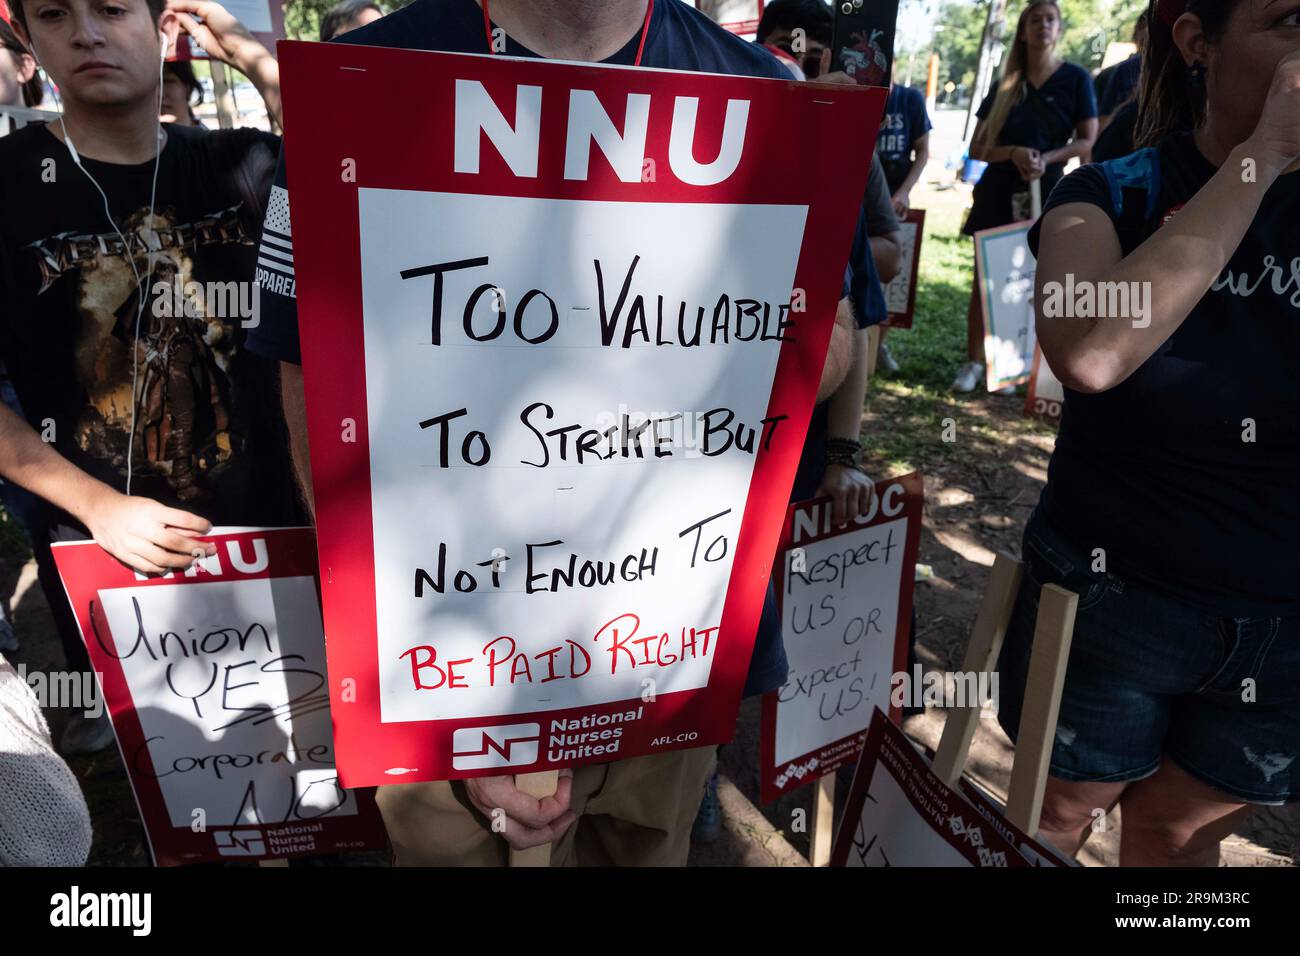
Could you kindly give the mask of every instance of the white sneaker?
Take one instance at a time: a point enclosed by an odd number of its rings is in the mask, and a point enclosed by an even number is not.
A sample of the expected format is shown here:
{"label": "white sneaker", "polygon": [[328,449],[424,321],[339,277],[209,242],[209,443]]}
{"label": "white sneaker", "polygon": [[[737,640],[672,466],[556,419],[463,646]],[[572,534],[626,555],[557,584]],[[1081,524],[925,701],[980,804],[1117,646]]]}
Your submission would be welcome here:
{"label": "white sneaker", "polygon": [[952,391],[960,393],[969,393],[975,391],[984,378],[985,370],[983,363],[973,362],[967,362],[960,367],[952,386]]}
{"label": "white sneaker", "polygon": [[893,374],[900,371],[900,366],[892,354],[887,343],[881,342],[878,348],[877,359],[877,368],[886,373]]}
{"label": "white sneaker", "polygon": [[87,718],[80,712],[75,712],[69,719],[64,729],[60,742],[60,750],[63,755],[87,755],[101,751],[112,745],[115,740],[114,732],[108,716],[104,714],[97,718]]}

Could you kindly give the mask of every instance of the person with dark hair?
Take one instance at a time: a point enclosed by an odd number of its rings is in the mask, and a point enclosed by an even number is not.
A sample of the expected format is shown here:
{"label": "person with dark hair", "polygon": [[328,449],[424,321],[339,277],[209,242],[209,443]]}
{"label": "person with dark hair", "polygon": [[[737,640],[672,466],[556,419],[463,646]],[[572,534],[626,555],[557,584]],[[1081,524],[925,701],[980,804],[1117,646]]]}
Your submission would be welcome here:
{"label": "person with dark hair", "polygon": [[0,20],[0,106],[24,106],[30,108],[39,106],[43,98],[43,88],[34,57],[7,22]]}
{"label": "person with dark hair", "polygon": [[193,111],[193,106],[203,101],[203,89],[189,61],[177,60],[164,63],[163,76],[162,107],[160,112],[163,122],[181,126],[198,127],[203,126]]}
{"label": "person with dark hair", "polygon": [[1120,107],[1132,99],[1136,94],[1140,78],[1141,66],[1148,36],[1147,19],[1145,12],[1137,19],[1132,37],[1136,47],[1135,53],[1114,67],[1114,72],[1102,95],[1098,100],[1100,129],[1104,130]]}
{"label": "person with dark hair", "polygon": [[805,79],[816,79],[830,71],[831,47],[833,40],[833,17],[828,7],[820,0],[773,0],[764,7],[756,32],[756,41],[761,45],[777,47],[796,61],[802,70]]}
{"label": "person with dark hair", "polygon": [[1118,108],[1107,127],[1099,135],[1090,154],[1090,161],[1098,163],[1128,155],[1135,151],[1134,136],[1139,109],[1136,98],[1132,98],[1127,102]]}
{"label": "person with dark hair", "polygon": [[321,42],[325,42],[364,26],[383,17],[384,11],[372,0],[345,0],[329,10],[322,19],[319,34]]}
{"label": "person with dark hair", "polygon": [[[1137,153],[1079,169],[1059,183],[1029,240],[1036,253],[1037,335],[1044,357],[1065,387],[1064,412],[1044,491],[1024,533],[1025,574],[1002,650],[1000,723],[1014,739],[1018,725],[1041,586],[1058,584],[1079,597],[1042,815],[1042,834],[1063,851],[1074,855],[1091,833],[1096,811],[1121,807],[1120,865],[1218,865],[1220,842],[1260,806],[1300,802],[1300,579],[1296,576],[1300,520],[1300,288],[1295,271],[1300,249],[1300,7],[1261,0],[1152,0],[1151,35],[1139,98]],[[1086,294],[1103,297],[1106,304],[1079,305]]]}
{"label": "person with dark hair", "polygon": [[1097,99],[1099,114],[1099,130],[1103,132],[1113,120],[1118,110],[1135,96],[1139,81],[1143,54],[1148,36],[1148,18],[1145,10],[1136,20],[1133,31],[1133,41],[1136,47],[1136,52],[1121,62],[1102,70],[1096,78]]}
{"label": "person with dark hair", "polygon": [[[196,0],[82,0],[16,0],[14,27],[58,90],[63,114],[51,124],[30,124],[0,140],[0,358],[11,374],[24,417],[0,404],[0,477],[43,498],[48,535],[34,535],[33,552],[60,633],[69,670],[89,672],[90,662],[52,560],[49,539],[92,538],[121,562],[146,573],[186,567],[213,547],[192,541],[215,524],[276,526],[299,520],[281,423],[264,412],[276,402],[276,366],[244,348],[247,324],[255,321],[251,283],[265,199],[279,150],[279,139],[256,130],[203,131],[159,123],[160,75],[165,52],[184,28],[213,56],[251,76],[278,113],[278,68],[269,53],[219,3]],[[89,753],[112,744],[108,719],[88,720],[78,711],[61,732],[63,753]],[[188,288],[236,287],[244,279],[244,294],[193,301]]]}
{"label": "person with dark hair", "polygon": [[[1030,183],[1039,180],[1044,200],[1061,177],[1067,160],[1088,155],[1097,131],[1097,112],[1092,83],[1087,71],[1055,55],[1063,24],[1056,0],[1031,0],[1018,17],[1015,35],[997,89],[989,93],[976,112],[979,119],[970,146],[970,158],[989,163],[972,194],[973,205],[962,231],[965,235],[1031,218]],[[967,362],[959,368],[952,390],[962,393],[974,391],[984,377],[983,332],[978,283],[973,281],[967,316]]]}

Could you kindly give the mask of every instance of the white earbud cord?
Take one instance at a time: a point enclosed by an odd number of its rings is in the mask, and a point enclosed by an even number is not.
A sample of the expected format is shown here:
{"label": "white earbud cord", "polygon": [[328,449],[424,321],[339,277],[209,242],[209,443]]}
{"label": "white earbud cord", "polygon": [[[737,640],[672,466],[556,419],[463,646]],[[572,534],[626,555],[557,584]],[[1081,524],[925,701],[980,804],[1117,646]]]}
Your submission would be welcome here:
{"label": "white earbud cord", "polygon": [[[152,279],[154,248],[147,249],[147,277],[142,278],[135,264],[129,243],[112,216],[109,200],[105,192],[88,170],[84,167],[67,130],[59,95],[51,84],[59,111],[59,120],[65,142],[74,161],[101,196],[107,219],[120,241],[128,264],[136,281],[138,303],[133,333],[131,422],[128,442],[126,494],[130,496],[132,487],[134,438],[137,420],[138,356],[140,325],[146,301],[145,279]],[[148,225],[149,232],[155,232],[155,214],[156,190],[162,149],[161,110],[163,95],[163,72],[167,45],[164,41],[158,69],[159,83],[154,167],[151,182]]]}

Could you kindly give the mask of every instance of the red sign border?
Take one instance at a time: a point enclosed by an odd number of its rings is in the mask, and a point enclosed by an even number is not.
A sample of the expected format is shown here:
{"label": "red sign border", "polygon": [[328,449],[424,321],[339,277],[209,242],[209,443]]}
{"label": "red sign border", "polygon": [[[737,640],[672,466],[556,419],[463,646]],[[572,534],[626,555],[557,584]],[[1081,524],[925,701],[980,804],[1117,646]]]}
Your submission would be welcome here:
{"label": "red sign border", "polygon": [[[562,711],[510,714],[441,721],[436,737],[425,722],[382,723],[379,705],[374,563],[364,368],[343,346],[361,339],[361,291],[355,189],[364,186],[514,196],[628,201],[789,203],[809,207],[794,286],[807,292],[802,346],[783,344],[768,409],[788,415],[787,431],[774,437],[772,451],[757,456],[736,548],[708,689],[658,695],[654,729],[633,727],[622,752],[559,764],[542,760],[516,769],[532,771],[725,742],[731,738],[778,536],[842,287],[843,261],[857,220],[858,205],[837,200],[862,194],[887,91],[720,75],[646,69],[286,41],[279,43],[286,117],[286,152],[292,197],[298,306],[311,320],[301,335],[325,619],[340,775],[346,786],[495,775],[503,770],[456,771],[451,766],[451,734],[459,728],[542,720],[570,714],[617,714],[641,705],[639,698]],[[587,182],[514,178],[494,149],[484,149],[478,175],[451,173],[452,139],[434,122],[437,96],[448,96],[452,79],[477,79],[511,116],[515,84],[597,89],[618,73],[631,82],[617,92],[660,92],[661,104],[651,106],[652,136],[656,111],[671,94],[700,97],[700,115],[721,114],[729,94],[751,100],[748,135],[762,138],[763,150],[747,149],[731,179],[706,190],[677,181],[664,161],[648,198],[644,183],[621,183],[602,158],[593,162]],[[542,173],[548,153],[562,157],[563,112],[542,109]],[[838,177],[808,175],[808,154],[832,159],[849,154],[862,160]],[[355,183],[341,183],[336,116],[349,115],[348,158],[355,159]],[[422,89],[424,98],[400,105],[377,93],[395,88]],[[399,129],[409,138],[400,151],[368,131]],[[356,422],[356,443],[338,443],[339,422],[347,417]],[[338,707],[345,678],[355,681],[355,702]],[[715,155],[722,129],[715,135],[696,144],[705,155]],[[799,137],[789,137],[790,116],[806,117]],[[624,111],[610,100],[605,109],[616,123]],[[648,153],[667,156],[666,144],[650,141]]]}
{"label": "red sign border", "polygon": [[[900,727],[895,726],[877,709],[867,732],[861,758],[855,773],[847,802],[837,830],[830,862],[830,867],[845,867],[852,846],[853,836],[875,773],[881,768],[880,753],[886,743],[886,734],[894,737],[910,766],[920,772],[920,768],[933,775],[928,762],[916,749]],[[960,790],[946,785],[936,777],[936,782],[962,803],[973,817],[986,827],[989,838],[1007,858],[1006,869],[1033,867],[1026,857],[967,800]],[[978,854],[969,843],[959,841],[942,829],[939,834],[976,869],[1000,869],[1004,867],[985,867],[979,861]],[[915,806],[917,801],[903,790],[909,801]]]}
{"label": "red sign border", "polygon": [[926,210],[910,207],[903,221],[916,224],[916,240],[912,257],[908,301],[906,311],[901,313],[890,312],[882,327],[908,329],[913,327],[918,293],[919,269],[924,233]]}
{"label": "red sign border", "polygon": [[[875,483],[877,499],[890,485],[904,486],[904,508],[900,516],[878,516],[866,524],[855,524],[812,539],[818,541],[858,531],[904,517],[908,522],[902,558],[903,563],[893,663],[894,672],[905,671],[915,584],[914,579],[924,507],[924,477],[920,471]],[[780,769],[775,760],[776,725],[778,704],[777,691],[764,694],[762,700],[759,773],[761,802],[766,803],[792,792],[858,759],[869,729],[847,735],[780,765],[803,762],[815,757],[819,758],[818,771],[782,788],[775,783]],[[782,532],[779,554],[783,556],[792,546],[793,519],[800,510],[830,501],[830,496],[820,496],[790,505]],[[775,563],[773,574],[777,581],[778,606],[782,606],[786,563],[783,558]],[[889,718],[900,724],[902,711],[891,704]]]}
{"label": "red sign border", "polygon": [[[100,690],[113,726],[120,757],[128,777],[155,865],[175,866],[205,862],[295,858],[335,852],[384,849],[387,838],[370,790],[353,790],[359,809],[356,815],[316,821],[326,823],[330,841],[318,840],[316,848],[308,852],[248,854],[235,857],[217,854],[212,834],[219,831],[258,830],[265,835],[286,827],[309,825],[313,820],[279,824],[211,825],[203,832],[161,823],[170,819],[128,683],[119,659],[101,649],[91,637],[97,629],[109,630],[99,606],[99,590],[127,587],[201,586],[211,582],[302,576],[316,578],[317,560],[312,528],[278,528],[234,531],[204,536],[196,540],[222,544],[265,538],[269,561],[276,573],[244,573],[230,568],[218,579],[187,578],[182,575],[139,578],[134,571],[112,558],[94,541],[56,542],[52,547],[58,571],[92,663],[100,677]],[[138,762],[128,759],[128,753],[140,755]]]}

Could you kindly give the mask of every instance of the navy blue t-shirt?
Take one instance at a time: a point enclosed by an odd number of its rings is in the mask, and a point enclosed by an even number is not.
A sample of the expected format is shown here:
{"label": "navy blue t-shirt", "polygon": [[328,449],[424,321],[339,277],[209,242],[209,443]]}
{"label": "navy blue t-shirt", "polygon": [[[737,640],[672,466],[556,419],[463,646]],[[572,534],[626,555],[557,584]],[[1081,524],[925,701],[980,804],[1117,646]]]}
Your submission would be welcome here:
{"label": "navy blue t-shirt", "polygon": [[[720,28],[705,15],[677,0],[656,0],[645,40],[641,66],[790,80],[789,72],[767,51]],[[261,322],[248,336],[248,348],[265,356],[296,364],[301,363],[293,265],[289,198],[282,153],[271,194],[258,265],[258,279],[261,289]],[[489,53],[482,8],[472,0],[418,0],[410,5],[339,38],[332,42],[446,52]],[[746,683],[747,695],[778,689],[787,678],[788,667],[781,637],[774,591],[770,585]],[[638,30],[624,47],[604,62],[632,66],[642,35]],[[507,36],[504,55],[519,57],[537,56]]]}
{"label": "navy blue t-shirt", "polygon": [[[1255,219],[1219,278],[1167,341],[1124,382],[1098,395],[1065,390],[1064,413],[1041,504],[1049,522],[1088,553],[1103,547],[1109,571],[1173,594],[1187,603],[1225,616],[1279,616],[1300,611],[1300,575],[1296,574],[1300,532],[1300,280],[1294,264],[1300,261],[1300,172],[1281,177],[1264,197]],[[1069,203],[1087,203],[1103,209],[1116,225],[1124,254],[1128,255],[1199,191],[1216,172],[1185,132],[1123,158],[1083,167],[1062,180],[1045,205],[1047,210]],[[1039,226],[1028,235],[1032,250],[1037,251]]]}
{"label": "navy blue t-shirt", "polygon": [[932,129],[923,94],[917,89],[896,84],[892,86],[885,107],[876,148],[883,165],[891,194],[897,190],[911,168],[914,143]]}
{"label": "navy blue t-shirt", "polygon": [[[1022,146],[1044,152],[1059,149],[1071,141],[1079,122],[1098,116],[1093,84],[1087,72],[1074,64],[1064,63],[1039,88],[1028,84],[1025,99],[1010,110],[995,146]],[[968,235],[980,230],[1005,225],[1017,220],[1015,195],[1027,193],[1029,189],[1012,161],[1007,160],[989,165],[974,188],[972,210],[962,231]],[[1049,165],[1041,179],[1042,193],[1046,197],[1063,175],[1064,163]],[[976,113],[979,120],[987,120],[997,95],[996,89],[987,95]]]}
{"label": "navy blue t-shirt", "polygon": [[[1094,87],[1087,71],[1072,63],[1064,63],[1038,88],[1026,83],[1027,92],[1024,100],[1011,109],[997,141],[998,146],[1024,146],[1044,152],[1060,148],[1070,142],[1079,121],[1098,116]],[[985,97],[977,111],[977,117],[983,121],[989,116],[998,93],[996,88]]]}
{"label": "navy blue t-shirt", "polygon": [[1141,55],[1134,54],[1116,66],[1098,105],[1100,115],[1110,116],[1132,97],[1137,87],[1140,77],[1142,61]]}

